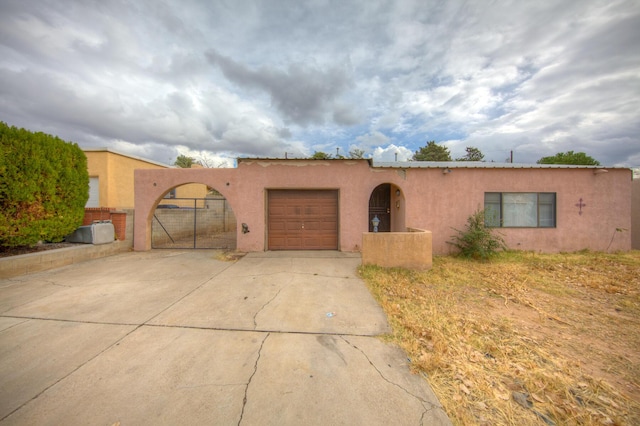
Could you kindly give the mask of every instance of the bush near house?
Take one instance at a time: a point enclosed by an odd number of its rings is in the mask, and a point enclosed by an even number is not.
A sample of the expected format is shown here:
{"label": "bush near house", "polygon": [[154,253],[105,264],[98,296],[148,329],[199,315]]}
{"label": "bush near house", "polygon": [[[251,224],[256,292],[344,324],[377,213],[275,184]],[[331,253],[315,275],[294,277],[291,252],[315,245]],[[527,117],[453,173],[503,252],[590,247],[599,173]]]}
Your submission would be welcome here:
{"label": "bush near house", "polygon": [[478,210],[468,217],[464,231],[453,228],[457,233],[451,237],[452,241],[448,242],[459,249],[462,256],[479,260],[486,260],[495,255],[501,250],[506,250],[507,246],[501,236],[495,234],[493,229],[485,226],[485,210]]}
{"label": "bush near house", "polygon": [[38,132],[36,133],[0,122],[0,246],[6,247],[29,246],[40,242],[58,242],[82,224],[85,205],[88,199],[89,181],[86,156],[77,144],[66,142],[57,137]]}

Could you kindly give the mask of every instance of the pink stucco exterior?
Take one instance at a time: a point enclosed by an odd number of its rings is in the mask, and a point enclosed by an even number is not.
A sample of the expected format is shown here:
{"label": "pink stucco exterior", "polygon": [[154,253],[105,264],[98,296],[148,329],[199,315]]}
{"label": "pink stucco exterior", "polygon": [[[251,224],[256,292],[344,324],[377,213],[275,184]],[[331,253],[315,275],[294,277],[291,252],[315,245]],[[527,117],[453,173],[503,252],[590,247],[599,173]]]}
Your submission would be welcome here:
{"label": "pink stucco exterior", "polygon": [[631,227],[632,243],[632,249],[640,250],[640,178],[633,179],[632,188],[632,223]]}
{"label": "pink stucco exterior", "polygon": [[[367,160],[306,160],[240,159],[236,169],[195,169],[135,170],[135,211],[134,248],[139,251],[151,249],[150,226],[155,207],[168,190],[186,183],[202,183],[214,188],[227,198],[235,213],[238,224],[247,223],[251,232],[244,234],[238,225],[237,249],[241,251],[264,251],[267,247],[267,228],[266,195],[268,189],[339,189],[339,249],[343,251],[361,251],[363,233],[368,231],[368,204],[371,193],[379,184],[388,183],[392,184],[392,231],[404,231],[406,226],[432,231],[434,254],[449,254],[452,248],[447,242],[455,232],[452,228],[462,229],[471,213],[484,206],[484,192],[556,192],[556,228],[499,228],[510,248],[547,252],[585,250],[629,250],[631,246],[631,170],[611,167],[605,172],[590,168],[492,167],[465,164],[450,167],[450,173],[443,173],[443,167],[419,167],[409,162],[405,168],[399,162],[390,167],[374,166]],[[582,209],[576,206],[582,198]]]}

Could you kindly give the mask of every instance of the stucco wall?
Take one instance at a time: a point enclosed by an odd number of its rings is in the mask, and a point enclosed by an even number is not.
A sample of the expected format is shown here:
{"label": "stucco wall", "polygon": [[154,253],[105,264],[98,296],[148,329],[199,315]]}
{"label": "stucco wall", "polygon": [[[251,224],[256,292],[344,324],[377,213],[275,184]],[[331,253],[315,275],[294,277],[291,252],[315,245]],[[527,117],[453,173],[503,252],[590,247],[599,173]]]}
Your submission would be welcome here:
{"label": "stucco wall", "polygon": [[[264,251],[266,238],[266,189],[339,189],[339,248],[343,251],[360,251],[363,233],[368,231],[368,202],[372,191],[379,184],[390,183],[401,190],[400,207],[394,214],[404,213],[403,226],[425,229],[432,232],[434,254],[450,253],[451,247],[447,242],[455,232],[452,228],[462,229],[469,215],[484,205],[484,192],[555,192],[557,196],[557,228],[500,229],[507,243],[511,248],[550,252],[579,250],[586,248],[594,250],[628,250],[631,246],[630,232],[616,232],[617,228],[630,230],[631,226],[631,171],[623,169],[609,169],[608,173],[594,174],[594,169],[547,169],[453,168],[450,174],[443,174],[441,169],[408,168],[404,169],[371,167],[367,160],[322,161],[318,160],[241,160],[236,169],[198,169],[136,170],[135,175],[135,198],[136,218],[134,246],[137,251],[150,249],[150,220],[155,206],[166,191],[183,183],[200,182],[217,190],[228,200],[236,215],[237,223],[247,223],[251,232],[243,235],[238,227],[237,246],[240,251]],[[582,215],[576,204],[583,198]]]}
{"label": "stucco wall", "polygon": [[108,190],[107,192],[108,184],[108,152],[104,151],[84,151],[87,158],[87,166],[89,177],[97,177],[99,180],[99,203],[98,207],[108,207]]}
{"label": "stucco wall", "polygon": [[363,234],[362,255],[362,263],[365,265],[376,265],[384,267],[400,267],[416,269],[430,269],[432,266],[432,237],[431,232],[412,228],[404,232],[377,232],[379,233],[368,232]]}
{"label": "stucco wall", "polygon": [[207,193],[207,187],[204,185],[195,183],[191,183],[180,187],[176,189],[176,198],[202,198],[206,197]]}
{"label": "stucco wall", "polygon": [[166,166],[156,164],[139,159],[126,156],[106,150],[85,150],[85,154],[87,158],[89,177],[99,177],[99,195],[100,199],[99,204],[100,207],[112,207],[118,209],[130,209],[134,207],[134,169],[153,169],[157,170],[166,169]]}
{"label": "stucco wall", "polygon": [[[606,250],[613,236],[615,238],[609,250],[628,250],[630,246],[630,197],[631,171],[621,169],[609,169],[608,173],[594,174],[594,169],[470,169],[458,168],[445,175],[440,172],[423,174],[408,170],[406,197],[409,204],[410,194],[420,194],[416,199],[417,205],[409,207],[406,222],[410,226],[431,230],[434,236],[434,253],[448,253],[452,248],[446,243],[454,232],[451,227],[462,229],[470,213],[479,208],[484,208],[484,192],[556,192],[556,228],[503,228],[499,229],[511,249],[538,250],[547,252],[572,251],[588,248],[594,250]],[[582,215],[577,204],[583,199]],[[621,233],[615,231],[619,228],[628,230]]]}
{"label": "stucco wall", "polygon": [[631,226],[632,242],[632,249],[640,249],[640,178],[633,179],[632,188],[632,222]]}

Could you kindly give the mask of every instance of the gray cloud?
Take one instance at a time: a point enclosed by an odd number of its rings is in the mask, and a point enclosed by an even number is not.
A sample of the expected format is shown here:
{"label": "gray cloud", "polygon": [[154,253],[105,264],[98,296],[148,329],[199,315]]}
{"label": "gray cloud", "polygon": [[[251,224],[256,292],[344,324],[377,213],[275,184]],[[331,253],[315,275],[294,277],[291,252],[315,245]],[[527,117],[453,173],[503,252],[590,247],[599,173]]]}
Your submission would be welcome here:
{"label": "gray cloud", "polygon": [[26,128],[46,131],[88,146],[110,146],[164,162],[181,152],[208,153],[212,156],[305,156],[321,148],[331,153],[359,147],[386,158],[394,152],[411,153],[431,139],[450,145],[453,157],[463,156],[466,145],[479,147],[489,160],[503,161],[513,149],[516,161],[533,161],[560,151],[584,150],[605,164],[640,166],[640,50],[640,10],[634,0],[559,2],[402,1],[377,0],[350,2],[251,1],[225,2],[180,1],[90,2],[51,0],[32,2],[6,0],[0,3],[0,120]]}
{"label": "gray cloud", "polygon": [[354,124],[356,115],[347,113],[344,106],[337,104],[337,99],[350,87],[350,80],[344,68],[336,67],[325,70],[299,63],[290,64],[286,70],[280,70],[273,67],[262,67],[252,70],[231,59],[220,54],[212,48],[206,54],[207,59],[213,64],[219,66],[226,77],[242,87],[259,89],[269,94],[272,105],[293,122],[303,126],[309,124],[324,124],[328,117],[335,119],[338,124]]}

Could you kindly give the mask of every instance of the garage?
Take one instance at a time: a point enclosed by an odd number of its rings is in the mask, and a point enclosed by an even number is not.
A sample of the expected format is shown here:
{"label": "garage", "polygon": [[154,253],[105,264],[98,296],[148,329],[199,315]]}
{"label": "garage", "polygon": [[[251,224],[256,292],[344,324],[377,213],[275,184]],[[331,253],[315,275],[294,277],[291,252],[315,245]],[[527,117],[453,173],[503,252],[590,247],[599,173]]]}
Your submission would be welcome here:
{"label": "garage", "polygon": [[338,190],[268,190],[268,249],[273,250],[338,250]]}

